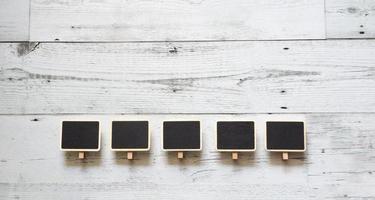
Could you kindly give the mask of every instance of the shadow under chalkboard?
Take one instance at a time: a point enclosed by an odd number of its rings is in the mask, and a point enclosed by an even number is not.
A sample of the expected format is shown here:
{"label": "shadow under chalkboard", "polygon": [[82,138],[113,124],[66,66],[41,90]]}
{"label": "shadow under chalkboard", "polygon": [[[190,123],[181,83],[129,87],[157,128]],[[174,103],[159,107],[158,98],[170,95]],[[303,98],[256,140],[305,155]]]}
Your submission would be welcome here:
{"label": "shadow under chalkboard", "polygon": [[250,166],[256,162],[255,157],[256,157],[254,152],[241,152],[239,153],[239,157],[237,160],[233,160],[232,157],[232,153],[230,152],[219,152],[220,156],[220,163],[223,164],[227,165],[244,166]]}
{"label": "shadow under chalkboard", "polygon": [[268,152],[268,159],[270,164],[273,165],[277,165],[296,166],[305,165],[308,161],[306,156],[307,154],[307,152],[288,152],[289,155],[289,159],[285,161],[283,160],[282,159],[282,153],[280,152]]}
{"label": "shadow under chalkboard", "polygon": [[131,160],[127,159],[127,152],[123,151],[118,151],[114,152],[115,156],[115,160],[116,164],[121,165],[143,166],[151,165],[151,151],[145,151],[133,152],[133,159]]}
{"label": "shadow under chalkboard", "polygon": [[78,152],[73,152],[75,151],[71,152],[63,152],[65,157],[65,165],[68,166],[74,167],[75,166],[80,167],[78,166],[82,167],[99,166],[101,163],[101,151],[93,152],[85,152],[85,158],[83,159],[79,159],[78,156]]}
{"label": "shadow under chalkboard", "polygon": [[173,165],[181,165],[185,166],[194,165],[200,165],[201,153],[200,151],[195,151],[183,152],[184,154],[184,158],[182,159],[177,158],[177,152],[173,151],[164,152],[167,154],[167,160],[168,164]]}

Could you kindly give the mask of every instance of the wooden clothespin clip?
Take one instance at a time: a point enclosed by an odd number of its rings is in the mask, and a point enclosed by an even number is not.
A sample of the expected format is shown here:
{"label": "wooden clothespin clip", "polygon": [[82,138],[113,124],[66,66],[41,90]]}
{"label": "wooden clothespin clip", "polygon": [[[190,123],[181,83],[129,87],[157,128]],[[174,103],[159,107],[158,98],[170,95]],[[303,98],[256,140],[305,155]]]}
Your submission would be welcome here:
{"label": "wooden clothespin clip", "polygon": [[177,158],[179,159],[183,159],[184,157],[184,153],[182,152],[177,152]]}
{"label": "wooden clothespin clip", "polygon": [[286,161],[287,159],[288,161],[288,152],[283,152],[282,155],[282,160]]}
{"label": "wooden clothespin clip", "polygon": [[232,152],[232,158],[233,160],[237,160],[238,158],[239,157],[237,152]]}
{"label": "wooden clothespin clip", "polygon": [[128,160],[132,160],[133,158],[133,152],[127,152],[127,158]]}
{"label": "wooden clothespin clip", "polygon": [[79,152],[78,155],[79,160],[80,159],[84,159],[85,157],[85,153],[83,152]]}

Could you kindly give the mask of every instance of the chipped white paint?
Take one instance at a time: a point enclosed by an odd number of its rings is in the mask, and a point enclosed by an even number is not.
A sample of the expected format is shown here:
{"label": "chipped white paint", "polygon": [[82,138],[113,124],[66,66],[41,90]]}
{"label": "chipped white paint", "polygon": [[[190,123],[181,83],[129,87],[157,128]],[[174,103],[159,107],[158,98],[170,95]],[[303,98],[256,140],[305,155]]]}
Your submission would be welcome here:
{"label": "chipped white paint", "polygon": [[[162,120],[182,117],[174,115],[134,115],[114,116],[110,115],[90,116],[53,116],[49,115],[23,116],[0,116],[0,178],[0,199],[172,199],[267,199],[375,199],[375,151],[373,147],[375,139],[374,130],[375,114],[308,114],[304,115],[193,115],[188,117],[202,120],[203,140],[203,152],[187,153],[182,161],[177,159],[175,153],[170,154],[161,150],[160,141]],[[307,153],[291,153],[288,162],[282,161],[280,153],[267,153],[264,149],[264,131],[265,121],[277,118],[306,120],[308,132]],[[77,153],[64,153],[59,150],[59,124],[62,119],[81,119],[86,117],[95,118],[101,121],[102,129],[102,148],[100,153],[89,153],[83,162],[77,158]],[[255,120],[257,129],[257,151],[253,153],[241,153],[238,161],[232,161],[230,153],[219,153],[214,150],[214,127],[217,119]],[[126,160],[126,153],[110,151],[109,137],[110,119],[150,119],[151,137],[151,153],[137,153],[133,161]]]}
{"label": "chipped white paint", "polygon": [[30,4],[29,0],[0,0],[0,41],[29,41],[29,4]]}
{"label": "chipped white paint", "polygon": [[1,85],[0,113],[14,114],[57,113],[248,113],[289,112],[375,112],[375,41],[363,41],[343,40],[341,41],[273,41],[235,42],[129,43],[62,43],[0,44]]}
{"label": "chipped white paint", "polygon": [[320,39],[325,37],[324,6],[324,0],[305,0],[301,1],[291,0],[264,0],[260,1],[238,0],[176,0],[126,1],[121,0],[79,1],[75,0],[55,1],[31,0],[31,18],[30,33],[31,41],[163,41],[190,40],[246,40],[283,39]]}
{"label": "chipped white paint", "polygon": [[375,38],[375,0],[326,0],[326,20],[327,38]]}

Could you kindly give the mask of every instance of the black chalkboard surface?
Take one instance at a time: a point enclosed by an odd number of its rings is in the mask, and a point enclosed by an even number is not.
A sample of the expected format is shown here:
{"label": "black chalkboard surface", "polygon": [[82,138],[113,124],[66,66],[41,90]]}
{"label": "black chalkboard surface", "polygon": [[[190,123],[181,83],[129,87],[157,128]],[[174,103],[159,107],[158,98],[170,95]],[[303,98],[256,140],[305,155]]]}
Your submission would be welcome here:
{"label": "black chalkboard surface", "polygon": [[305,151],[305,133],[304,122],[296,122],[276,121],[266,122],[266,146],[267,150],[272,151],[285,151],[283,152],[292,151]]}
{"label": "black chalkboard surface", "polygon": [[100,149],[100,140],[99,121],[62,121],[61,146],[61,150],[78,151],[96,151]]}
{"label": "black chalkboard surface", "polygon": [[222,151],[255,151],[255,137],[254,122],[250,121],[221,121],[217,123],[217,150]]}
{"label": "black chalkboard surface", "polygon": [[149,125],[148,121],[112,121],[112,150],[125,150],[140,151],[149,149]]}
{"label": "black chalkboard surface", "polygon": [[192,151],[201,149],[201,138],[200,121],[165,121],[163,124],[163,137],[162,141],[164,150],[175,151]]}

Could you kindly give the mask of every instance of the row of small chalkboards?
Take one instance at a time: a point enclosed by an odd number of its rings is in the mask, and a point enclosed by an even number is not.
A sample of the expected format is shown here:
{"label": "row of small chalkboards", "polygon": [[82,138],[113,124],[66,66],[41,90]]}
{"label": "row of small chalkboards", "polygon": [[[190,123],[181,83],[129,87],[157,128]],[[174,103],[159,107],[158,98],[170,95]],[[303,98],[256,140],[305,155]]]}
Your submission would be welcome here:
{"label": "row of small chalkboards", "polygon": [[[298,121],[268,121],[266,124],[266,150],[281,152],[283,160],[288,160],[288,152],[303,152],[306,148],[306,132],[304,122]],[[250,152],[256,150],[256,144],[255,123],[252,121],[218,121],[216,128],[216,145],[217,151],[228,152],[232,152],[232,159],[238,159],[238,152]],[[162,148],[166,151],[176,151],[178,158],[183,158],[183,152],[188,151],[200,151],[202,148],[202,134],[200,121],[164,121],[162,129]],[[61,150],[66,151],[78,151],[80,160],[84,158],[84,152],[89,151],[99,151],[101,140],[100,121],[63,121],[61,135]],[[148,151],[150,148],[150,133],[148,121],[112,121],[111,132],[111,149],[114,151],[126,151],[128,159],[133,159],[133,152],[138,151]]]}

